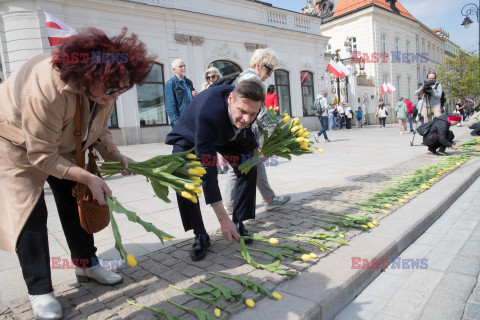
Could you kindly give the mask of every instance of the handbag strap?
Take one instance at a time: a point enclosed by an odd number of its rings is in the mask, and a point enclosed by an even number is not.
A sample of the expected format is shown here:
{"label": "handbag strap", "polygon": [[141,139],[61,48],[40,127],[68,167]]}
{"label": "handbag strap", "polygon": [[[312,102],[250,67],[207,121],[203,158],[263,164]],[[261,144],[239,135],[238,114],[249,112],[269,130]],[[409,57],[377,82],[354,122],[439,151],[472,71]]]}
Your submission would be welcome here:
{"label": "handbag strap", "polygon": [[84,168],[85,168],[85,156],[83,152],[82,151],[82,142],[81,121],[80,97],[78,94],[76,97],[76,107],[74,119],[75,125],[75,130],[74,132],[76,148],[76,163],[79,167]]}

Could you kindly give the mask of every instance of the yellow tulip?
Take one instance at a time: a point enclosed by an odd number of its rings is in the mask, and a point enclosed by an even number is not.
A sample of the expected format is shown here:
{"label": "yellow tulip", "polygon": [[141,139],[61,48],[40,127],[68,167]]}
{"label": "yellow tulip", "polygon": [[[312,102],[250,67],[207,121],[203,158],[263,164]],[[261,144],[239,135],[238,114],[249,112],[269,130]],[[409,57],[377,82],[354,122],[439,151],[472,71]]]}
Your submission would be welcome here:
{"label": "yellow tulip", "polygon": [[403,199],[399,199],[397,200],[401,203],[404,203],[406,201]]}
{"label": "yellow tulip", "polygon": [[347,243],[346,239],[345,241],[339,243],[342,244],[346,244]]}
{"label": "yellow tulip", "polygon": [[188,190],[194,190],[195,188],[195,186],[191,184],[185,184],[184,187]]}
{"label": "yellow tulip", "polygon": [[292,122],[293,126],[296,126],[299,120],[299,118],[295,118],[295,120],[294,118]]}
{"label": "yellow tulip", "polygon": [[203,174],[206,174],[206,170],[202,167],[197,167],[196,170]]}
{"label": "yellow tulip", "polygon": [[419,192],[416,190],[412,192],[414,193],[412,194],[417,194]]}
{"label": "yellow tulip", "polygon": [[215,317],[219,318],[221,315],[221,310],[217,308],[215,308],[214,313]]}
{"label": "yellow tulip", "polygon": [[319,249],[323,252],[326,251],[322,248]]}
{"label": "yellow tulip", "polygon": [[372,220],[373,225],[376,226],[378,225],[378,222],[376,220]]}
{"label": "yellow tulip", "polygon": [[415,193],[413,192],[409,192],[408,195],[413,195]]}
{"label": "yellow tulip", "polygon": [[278,300],[282,300],[283,298],[281,295],[276,292],[273,292],[272,294],[274,297],[275,298]]}
{"label": "yellow tulip", "polygon": [[302,135],[302,137],[307,138],[309,136],[309,132],[304,132]]}
{"label": "yellow tulip", "polygon": [[295,126],[291,128],[291,132],[293,133],[299,129],[299,127],[297,126]]}
{"label": "yellow tulip", "polygon": [[339,234],[339,238],[343,239],[344,238],[346,237],[342,234]]}
{"label": "yellow tulip", "polygon": [[246,300],[245,302],[247,306],[253,308],[255,306],[255,302],[251,299],[246,299]]}
{"label": "yellow tulip", "polygon": [[182,191],[181,196],[187,199],[191,199],[192,197],[192,196],[189,192],[185,191]]}
{"label": "yellow tulip", "polygon": [[297,132],[298,136],[303,136],[301,135],[305,132],[304,129],[301,129]]}
{"label": "yellow tulip", "polygon": [[304,261],[306,261],[310,259],[311,258],[310,255],[306,254],[305,254],[301,256],[301,259]]}
{"label": "yellow tulip", "polygon": [[200,161],[191,161],[190,164],[195,165],[199,165],[200,167],[201,163]]}
{"label": "yellow tulip", "polygon": [[404,196],[404,199],[410,199],[410,197],[406,196]]}
{"label": "yellow tulip", "polygon": [[305,143],[309,143],[311,141],[307,139],[304,140]]}
{"label": "yellow tulip", "polygon": [[314,258],[313,259],[317,258],[317,255],[316,254],[312,252],[312,253],[309,254],[310,258]]}
{"label": "yellow tulip", "polygon": [[189,159],[197,159],[196,155],[190,153],[185,156]]}
{"label": "yellow tulip", "polygon": [[298,142],[302,142],[306,139],[302,137],[298,137],[300,138],[296,138],[295,141]]}
{"label": "yellow tulip", "polygon": [[279,242],[278,239],[274,238],[270,238],[269,241],[269,243],[273,244],[277,244]]}
{"label": "yellow tulip", "polygon": [[290,116],[286,115],[283,119],[284,124],[285,123],[289,121],[290,120]]}
{"label": "yellow tulip", "polygon": [[201,178],[200,178],[196,176],[192,176],[191,179],[197,183],[200,184],[202,182]]}
{"label": "yellow tulip", "polygon": [[196,187],[195,188],[193,191],[197,194],[202,194],[202,190],[200,188]]}
{"label": "yellow tulip", "polygon": [[324,153],[324,150],[320,148],[319,147],[318,152],[323,153]]}
{"label": "yellow tulip", "polygon": [[425,184],[423,184],[422,186],[421,184],[421,189],[426,189],[429,187]]}
{"label": "yellow tulip", "polygon": [[383,205],[388,208],[392,207],[392,204],[387,204],[389,203]]}
{"label": "yellow tulip", "polygon": [[133,267],[137,265],[137,263],[133,255],[132,254],[128,254],[126,257],[127,263],[131,266]]}
{"label": "yellow tulip", "polygon": [[193,175],[200,176],[201,174],[201,172],[194,168],[190,168],[189,170],[188,168],[188,174]]}
{"label": "yellow tulip", "polygon": [[194,203],[197,203],[198,201],[197,197],[196,196],[192,196],[190,200]]}
{"label": "yellow tulip", "polygon": [[374,225],[373,224],[369,222],[368,224],[367,222],[367,226],[370,228],[374,228]]}
{"label": "yellow tulip", "polygon": [[368,229],[368,226],[366,225],[360,225],[362,228],[367,229]]}
{"label": "yellow tulip", "polygon": [[383,209],[380,211],[385,214],[388,214],[389,212],[387,210]]}

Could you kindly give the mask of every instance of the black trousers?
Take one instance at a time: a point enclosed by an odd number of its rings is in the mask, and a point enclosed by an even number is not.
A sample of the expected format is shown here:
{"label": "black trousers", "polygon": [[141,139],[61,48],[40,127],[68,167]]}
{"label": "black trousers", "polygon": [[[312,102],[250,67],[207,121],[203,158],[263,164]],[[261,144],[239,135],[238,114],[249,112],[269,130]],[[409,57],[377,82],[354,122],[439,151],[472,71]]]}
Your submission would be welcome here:
{"label": "black trousers", "polygon": [[346,117],[346,127],[347,131],[349,129],[351,129],[351,124],[352,118],[350,118]]}
{"label": "black trousers", "polygon": [[[237,166],[245,159],[245,155],[250,153],[241,145],[232,143],[216,150],[228,161],[234,157],[240,161],[233,163],[229,161],[237,177],[235,188],[234,203],[234,207],[232,221],[235,223],[255,218],[256,187],[257,171],[256,165],[246,174],[242,174]],[[194,203],[189,200],[184,198],[177,193],[177,200],[182,221],[185,231],[204,228],[204,225],[199,203]],[[179,153],[191,149],[191,146],[183,146],[175,143],[172,153]]]}
{"label": "black trousers", "polygon": [[[442,145],[437,138],[431,145],[428,145],[428,149],[430,150],[430,149],[434,150],[438,149],[438,151],[445,152],[446,148],[446,146]],[[454,135],[452,131],[447,131],[446,138],[449,142],[453,142],[454,138]]]}
{"label": "black trousers", "polygon": [[[51,276],[50,257],[48,243],[47,220],[47,209],[44,197],[43,192],[25,225],[19,237],[16,245],[16,249],[25,282],[27,286],[29,294],[34,295],[46,294],[53,291]],[[78,208],[76,204],[75,198],[72,194],[72,189],[77,182],[56,178],[50,175],[47,180],[53,193],[64,233],[71,253],[72,262],[68,263],[78,266],[87,267],[92,267],[92,260],[96,261],[96,248],[94,245],[93,235],[87,233],[80,225],[78,213]]]}

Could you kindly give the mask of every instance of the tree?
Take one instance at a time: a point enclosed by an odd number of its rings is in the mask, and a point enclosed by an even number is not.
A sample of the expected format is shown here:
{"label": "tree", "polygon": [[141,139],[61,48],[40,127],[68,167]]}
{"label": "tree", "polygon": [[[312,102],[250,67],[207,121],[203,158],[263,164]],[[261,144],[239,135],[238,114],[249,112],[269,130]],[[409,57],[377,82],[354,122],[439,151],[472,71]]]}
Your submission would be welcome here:
{"label": "tree", "polygon": [[479,54],[473,51],[469,52],[461,50],[460,51],[459,55],[455,57],[447,57],[444,64],[439,67],[439,71],[437,77],[437,81],[441,83],[444,92],[445,92],[447,99],[454,99],[479,96]]}

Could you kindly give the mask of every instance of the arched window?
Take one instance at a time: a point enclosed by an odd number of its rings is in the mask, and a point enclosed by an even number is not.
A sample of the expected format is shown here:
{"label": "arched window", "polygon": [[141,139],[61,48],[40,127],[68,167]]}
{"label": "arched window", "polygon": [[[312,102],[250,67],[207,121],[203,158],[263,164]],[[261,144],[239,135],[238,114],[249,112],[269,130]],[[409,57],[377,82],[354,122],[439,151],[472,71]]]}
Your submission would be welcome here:
{"label": "arched window", "polygon": [[357,41],[356,37],[352,37],[351,40],[351,46],[352,52],[354,52],[358,51],[357,48]]}
{"label": "arched window", "polygon": [[286,112],[291,115],[291,104],[290,93],[289,74],[287,71],[279,69],[274,71],[275,77],[275,83],[280,109],[280,113]]}
{"label": "arched window", "polygon": [[395,41],[395,52],[398,54],[400,50],[399,47],[399,38],[396,38]]}
{"label": "arched window", "polygon": [[[385,104],[389,104],[389,94],[386,92],[384,95],[384,102]],[[387,84],[388,82],[388,77],[389,76],[385,75],[383,77],[383,83]]]}
{"label": "arched window", "polygon": [[308,116],[315,115],[315,112],[312,108],[314,101],[314,90],[313,73],[306,71],[302,71],[300,74],[301,85],[302,95],[303,115]]}
{"label": "arched window", "polygon": [[110,117],[108,124],[108,128],[113,129],[118,128],[117,108],[117,106],[116,102],[115,100],[111,116]]}
{"label": "arched window", "polygon": [[168,124],[168,121],[165,108],[165,85],[163,69],[163,65],[156,62],[145,82],[142,86],[137,86],[137,93],[139,113],[140,122],[140,126],[160,125],[164,125]]}
{"label": "arched window", "polygon": [[218,60],[213,62],[208,66],[211,67],[215,67],[219,69],[223,76],[233,75],[234,74],[238,74],[242,72],[242,69],[236,64],[232,62],[224,60]]}

